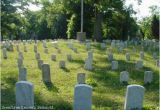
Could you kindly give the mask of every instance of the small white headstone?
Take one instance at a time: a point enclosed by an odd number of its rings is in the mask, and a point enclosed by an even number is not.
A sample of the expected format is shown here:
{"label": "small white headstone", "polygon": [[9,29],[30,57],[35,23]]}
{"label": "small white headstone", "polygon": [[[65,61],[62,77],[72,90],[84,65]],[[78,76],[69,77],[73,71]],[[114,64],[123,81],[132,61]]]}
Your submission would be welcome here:
{"label": "small white headstone", "polygon": [[72,61],[72,57],[71,54],[67,54],[67,59],[68,61]]}
{"label": "small white headstone", "polygon": [[126,82],[128,82],[129,78],[129,73],[126,71],[122,71],[120,74],[120,81],[121,83]]}
{"label": "small white headstone", "polygon": [[54,61],[56,61],[56,54],[52,54],[51,56],[51,60]]}
{"label": "small white headstone", "polygon": [[33,109],[34,105],[34,91],[33,84],[27,81],[18,81],[16,84],[16,107],[22,110],[25,106],[26,109]]}
{"label": "small white headstone", "polygon": [[113,61],[113,54],[111,53],[108,54],[108,59],[109,61]]}
{"label": "small white headstone", "polygon": [[85,73],[78,73],[77,78],[78,85],[79,84],[85,84]]}
{"label": "small white headstone", "polygon": [[7,59],[7,52],[6,48],[3,48],[3,58],[6,59]]}
{"label": "small white headstone", "polygon": [[112,61],[112,70],[117,70],[118,68],[118,61]]}
{"label": "small white headstone", "polygon": [[84,84],[78,84],[75,86],[74,97],[74,103],[73,110],[91,110],[92,102],[92,87],[88,85]]}
{"label": "small white headstone", "polygon": [[27,79],[27,72],[26,68],[22,68],[24,67],[20,68],[19,69],[19,81],[26,81]]}
{"label": "small white headstone", "polygon": [[51,81],[50,70],[50,65],[48,64],[42,64],[42,76],[43,82],[48,83],[52,82]]}
{"label": "small white headstone", "polygon": [[130,54],[128,53],[126,53],[126,61],[130,61]]}
{"label": "small white headstone", "polygon": [[145,71],[144,76],[144,82],[145,84],[150,83],[152,82],[153,78],[153,72],[151,71]]}
{"label": "small white headstone", "polygon": [[59,67],[61,68],[65,68],[65,61],[61,60],[63,61],[59,61]]}
{"label": "small white headstone", "polygon": [[143,62],[144,61],[141,60],[137,61],[135,67],[136,69],[140,69],[143,68]]}
{"label": "small white headstone", "polygon": [[42,68],[43,60],[40,60],[39,58],[38,63],[38,68],[41,69]]}
{"label": "small white headstone", "polygon": [[145,90],[143,86],[137,85],[128,85],[127,88],[126,96],[124,110],[134,110],[134,109],[138,110],[142,110],[143,104],[144,92]]}

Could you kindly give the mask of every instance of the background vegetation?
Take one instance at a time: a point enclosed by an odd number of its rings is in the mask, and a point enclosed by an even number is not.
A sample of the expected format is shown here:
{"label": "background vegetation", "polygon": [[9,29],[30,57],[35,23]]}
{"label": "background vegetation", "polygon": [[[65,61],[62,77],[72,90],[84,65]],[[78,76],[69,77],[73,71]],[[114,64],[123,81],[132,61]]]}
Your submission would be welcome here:
{"label": "background vegetation", "polygon": [[[43,39],[54,39],[61,38],[65,39],[70,38],[76,38],[76,32],[80,32],[80,0],[36,0],[38,1],[32,0],[1,0],[1,25],[2,39]],[[129,7],[124,6],[125,0],[84,0],[84,31],[87,35],[87,38],[93,39],[98,41],[102,41],[104,39],[116,39],[125,40],[129,38],[132,39],[142,39],[146,38],[153,39],[159,39],[159,18],[160,16],[158,11],[160,7],[156,6],[152,6],[151,9],[152,15],[140,21],[138,21],[132,16],[136,13],[133,9],[131,4]],[[31,11],[26,7],[31,3],[43,7],[38,11]],[[140,4],[142,0],[137,0],[137,3]]]}

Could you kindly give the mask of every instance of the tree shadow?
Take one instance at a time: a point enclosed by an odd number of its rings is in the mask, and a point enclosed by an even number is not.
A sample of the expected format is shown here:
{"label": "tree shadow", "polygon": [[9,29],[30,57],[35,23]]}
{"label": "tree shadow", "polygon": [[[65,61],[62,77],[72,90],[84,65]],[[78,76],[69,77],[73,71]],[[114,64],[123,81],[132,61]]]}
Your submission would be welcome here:
{"label": "tree shadow", "polygon": [[65,67],[66,68],[61,68],[62,70],[66,72],[70,72],[70,70],[69,69]]}
{"label": "tree shadow", "polygon": [[69,62],[71,63],[75,63],[84,64],[84,61],[83,60],[79,60],[71,59],[73,60]]}
{"label": "tree shadow", "polygon": [[44,100],[44,97],[41,96],[37,93],[35,93],[35,106],[34,104],[35,108],[42,107],[44,107],[48,110],[72,110],[72,106],[71,103],[68,102],[63,100],[61,97],[53,97],[53,99],[51,100]]}
{"label": "tree shadow", "polygon": [[59,89],[55,86],[54,86],[52,82],[44,82],[45,85],[49,91],[58,92]]}

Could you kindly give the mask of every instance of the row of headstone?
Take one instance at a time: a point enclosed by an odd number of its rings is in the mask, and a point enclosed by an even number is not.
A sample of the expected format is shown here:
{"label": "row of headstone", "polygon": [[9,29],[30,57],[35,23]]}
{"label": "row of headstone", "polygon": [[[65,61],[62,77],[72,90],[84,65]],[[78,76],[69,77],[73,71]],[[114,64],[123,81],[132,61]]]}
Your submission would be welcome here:
{"label": "row of headstone", "polygon": [[86,58],[84,68],[87,70],[92,70],[93,69],[92,65],[93,61],[93,52],[91,51],[88,52],[88,57]]}
{"label": "row of headstone", "polygon": [[[144,84],[150,84],[153,80],[153,72],[151,71],[145,71],[144,76]],[[129,73],[126,71],[122,71],[120,74],[120,83],[128,83],[129,77]]]}

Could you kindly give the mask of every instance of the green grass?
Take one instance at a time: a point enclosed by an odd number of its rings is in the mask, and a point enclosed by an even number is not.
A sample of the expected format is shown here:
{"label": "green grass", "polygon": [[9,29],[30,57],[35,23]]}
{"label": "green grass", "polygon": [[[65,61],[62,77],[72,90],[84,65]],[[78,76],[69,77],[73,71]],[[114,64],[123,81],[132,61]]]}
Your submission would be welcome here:
{"label": "green grass", "polygon": [[[20,49],[23,53],[24,57],[24,65],[27,69],[27,79],[34,84],[35,106],[49,106],[57,110],[72,110],[74,91],[74,86],[76,85],[77,73],[82,72],[86,73],[86,82],[93,86],[93,91],[92,100],[93,98],[92,107],[93,110],[123,110],[126,90],[126,85],[119,84],[119,76],[121,71],[125,70],[129,72],[130,78],[128,84],[137,84],[142,85],[146,88],[145,92],[144,103],[144,107],[147,110],[151,110],[157,108],[159,103],[159,72],[158,67],[155,66],[155,60],[153,60],[151,52],[145,52],[144,64],[144,68],[139,70],[135,70],[135,61],[139,59],[139,55],[140,47],[138,46],[134,47],[137,49],[136,53],[132,53],[132,45],[125,49],[120,54],[117,49],[113,49],[114,57],[119,63],[119,69],[115,71],[111,71],[111,63],[107,59],[107,50],[100,50],[100,43],[92,43],[92,47],[94,59],[93,64],[94,70],[88,71],[84,69],[84,61],[87,56],[87,51],[84,44],[80,44],[73,40],[74,46],[78,49],[78,53],[74,53],[72,50],[67,47],[67,41],[59,40],[59,47],[63,53],[58,54],[56,49],[52,46],[51,42],[46,42],[49,49],[49,53],[47,54],[44,53],[44,50],[41,42],[38,43],[38,50],[44,63],[49,63],[51,71],[51,78],[53,85],[45,85],[42,80],[42,75],[41,70],[39,70],[33,49],[34,43],[27,45],[28,52],[24,52],[23,46],[22,42],[20,45]],[[14,46],[14,52],[8,52],[8,59],[2,59],[1,70],[1,96],[2,100],[1,102],[2,106],[15,106],[15,84],[18,80],[18,73],[17,60],[18,54],[16,50],[16,46]],[[149,85],[144,85],[144,70],[151,70],[154,74],[154,78],[153,82]],[[59,60],[66,60],[66,69],[59,69]],[[131,52],[131,61],[126,62],[125,57],[126,52]],[[57,61],[51,61],[51,54],[53,53],[57,54]],[[67,61],[66,54],[69,53],[72,55],[73,59],[71,62]],[[111,47],[107,44],[107,48]]]}

